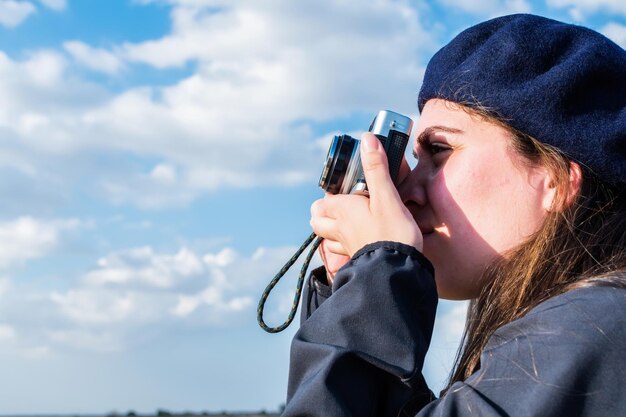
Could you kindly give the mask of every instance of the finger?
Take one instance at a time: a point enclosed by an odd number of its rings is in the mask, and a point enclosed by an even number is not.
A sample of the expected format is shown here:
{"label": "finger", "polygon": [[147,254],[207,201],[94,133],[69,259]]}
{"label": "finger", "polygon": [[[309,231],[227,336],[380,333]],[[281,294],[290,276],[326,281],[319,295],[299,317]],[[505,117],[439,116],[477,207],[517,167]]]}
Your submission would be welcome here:
{"label": "finger", "polygon": [[326,217],[317,216],[311,218],[310,223],[311,226],[316,235],[323,238],[333,240],[338,240],[339,234],[336,220]]}
{"label": "finger", "polygon": [[319,199],[313,202],[311,206],[310,211],[312,217],[329,217],[334,219],[336,217],[333,213],[335,209],[334,208],[336,205],[333,200],[334,195],[328,194],[322,199]]}
{"label": "finger", "polygon": [[339,269],[340,269],[352,259],[347,255],[337,254],[329,250],[329,246],[333,246],[339,242],[331,241],[333,240],[324,239],[321,244],[319,253],[322,260],[326,269],[327,276],[328,282],[331,286],[335,275]]}
{"label": "finger", "polygon": [[364,175],[366,180],[370,196],[370,199],[385,200],[396,200],[399,198],[394,184],[390,176],[387,157],[382,145],[376,136],[371,133],[366,133],[362,136],[360,152]]}
{"label": "finger", "polygon": [[349,254],[348,253],[340,242],[328,239],[324,239],[322,242],[325,251],[327,251],[333,254],[339,255],[343,255],[347,256]]}
{"label": "finger", "polygon": [[326,270],[326,274],[327,280],[328,285],[332,286],[336,273],[345,265],[351,260],[349,256],[336,255],[322,249],[320,252],[321,257]]}
{"label": "finger", "polygon": [[311,204],[310,211],[311,217],[324,216],[324,200],[322,199],[318,199]]}
{"label": "finger", "polygon": [[338,220],[345,216],[347,210],[348,212],[354,203],[354,200],[362,199],[366,198],[360,195],[340,194],[335,195],[327,194],[323,199],[314,202],[314,208],[312,205],[312,216],[317,215]]}

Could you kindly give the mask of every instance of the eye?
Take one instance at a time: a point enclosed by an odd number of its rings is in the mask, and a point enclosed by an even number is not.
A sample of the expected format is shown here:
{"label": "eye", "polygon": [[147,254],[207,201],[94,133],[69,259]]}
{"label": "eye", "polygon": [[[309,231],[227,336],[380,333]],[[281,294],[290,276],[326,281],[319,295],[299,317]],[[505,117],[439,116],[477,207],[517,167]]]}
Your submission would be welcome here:
{"label": "eye", "polygon": [[433,156],[452,150],[451,146],[443,142],[436,141],[429,137],[424,137],[419,140],[419,144],[421,148],[425,150],[429,155]]}
{"label": "eye", "polygon": [[449,146],[439,143],[433,142],[429,142],[426,147],[427,151],[432,155],[435,155],[439,153],[447,151],[451,149]]}

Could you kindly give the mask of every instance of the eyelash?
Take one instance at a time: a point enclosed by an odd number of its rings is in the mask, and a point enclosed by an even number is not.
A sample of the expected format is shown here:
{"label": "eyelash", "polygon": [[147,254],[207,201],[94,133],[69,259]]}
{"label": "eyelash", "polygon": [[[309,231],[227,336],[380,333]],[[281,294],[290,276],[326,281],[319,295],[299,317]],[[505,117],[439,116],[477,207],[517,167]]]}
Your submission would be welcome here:
{"label": "eyelash", "polygon": [[428,136],[419,140],[419,146],[426,150],[430,156],[434,156],[439,153],[447,151],[452,149],[450,147],[442,143],[438,142],[433,142]]}

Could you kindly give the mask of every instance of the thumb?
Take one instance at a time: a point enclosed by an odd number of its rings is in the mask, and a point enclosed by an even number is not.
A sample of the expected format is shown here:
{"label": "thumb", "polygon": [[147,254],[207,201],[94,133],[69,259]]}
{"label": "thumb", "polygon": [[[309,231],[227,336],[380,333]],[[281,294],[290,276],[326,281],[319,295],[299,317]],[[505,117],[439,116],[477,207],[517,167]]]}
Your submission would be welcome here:
{"label": "thumb", "polygon": [[361,159],[363,171],[371,199],[383,201],[388,200],[396,200],[399,198],[394,184],[389,174],[388,161],[387,156],[379,139],[373,133],[364,133],[361,139]]}

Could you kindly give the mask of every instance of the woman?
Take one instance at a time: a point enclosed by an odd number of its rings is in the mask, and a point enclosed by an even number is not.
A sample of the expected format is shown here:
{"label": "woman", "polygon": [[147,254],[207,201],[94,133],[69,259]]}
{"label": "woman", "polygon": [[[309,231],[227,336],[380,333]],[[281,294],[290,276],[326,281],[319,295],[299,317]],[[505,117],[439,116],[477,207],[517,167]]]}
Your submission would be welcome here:
{"label": "woman", "polygon": [[[361,157],[371,197],[343,195],[328,196],[312,205],[311,226],[324,240],[322,251],[325,267],[313,272],[301,326],[292,343],[288,400],[283,416],[510,415],[573,416],[626,415],[626,319],[626,51],[592,30],[530,15],[513,15],[490,20],[464,31],[434,56],[427,67],[418,102],[421,113],[414,150],[418,165],[410,172],[405,168],[397,191],[389,177],[384,152],[372,134],[362,136]],[[430,339],[438,297],[471,300],[465,336],[448,386],[436,400],[420,374]]]}

